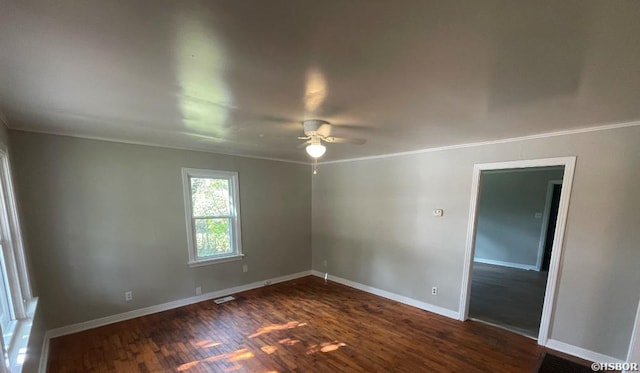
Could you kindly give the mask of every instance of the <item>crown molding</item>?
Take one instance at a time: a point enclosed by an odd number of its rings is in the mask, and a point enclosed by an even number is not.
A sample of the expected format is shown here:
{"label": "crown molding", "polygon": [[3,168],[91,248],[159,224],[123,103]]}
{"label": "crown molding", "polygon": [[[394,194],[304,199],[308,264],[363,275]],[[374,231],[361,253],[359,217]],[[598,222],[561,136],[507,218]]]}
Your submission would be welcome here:
{"label": "crown molding", "polygon": [[[317,165],[324,165],[340,163],[371,160],[405,156],[433,152],[484,146],[531,140],[610,130],[640,126],[640,121],[633,121],[621,123],[587,127],[576,129],[557,131],[524,136],[478,142],[466,143],[426,148],[403,152],[389,153],[360,157],[318,162]],[[311,166],[313,162],[298,161],[280,158],[247,155],[196,148],[176,146],[152,142],[135,141],[116,139],[106,137],[83,135],[65,134],[57,132],[37,129],[11,128],[8,124],[5,116],[0,109],[0,121],[8,128],[15,131],[30,132],[100,141],[165,148],[171,149],[202,152],[221,155],[289,163]]]}
{"label": "crown molding", "polygon": [[309,162],[297,161],[279,158],[246,155],[234,153],[223,152],[198,148],[176,146],[152,142],[135,141],[116,139],[106,137],[83,135],[63,134],[58,132],[34,129],[13,128],[6,126],[13,131],[27,132],[67,137],[90,140],[125,144],[146,146],[160,148],[208,153],[213,154],[236,157],[272,161],[297,164],[310,166],[313,163]]}
{"label": "crown molding", "polygon": [[404,152],[390,153],[378,155],[353,158],[332,161],[318,162],[319,165],[371,160],[396,157],[449,150],[476,147],[515,142],[538,139],[562,136],[609,130],[640,126],[640,121],[629,122],[596,126],[588,127],[577,129],[566,130],[516,137],[494,140],[460,144],[437,147],[427,148]]}

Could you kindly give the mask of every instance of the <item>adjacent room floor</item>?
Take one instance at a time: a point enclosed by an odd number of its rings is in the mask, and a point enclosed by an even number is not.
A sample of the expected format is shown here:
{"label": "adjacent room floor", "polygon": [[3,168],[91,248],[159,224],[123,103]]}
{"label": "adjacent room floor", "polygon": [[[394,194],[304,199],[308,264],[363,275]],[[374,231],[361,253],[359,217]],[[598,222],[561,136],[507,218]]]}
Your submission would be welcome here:
{"label": "adjacent room floor", "polygon": [[533,372],[545,350],[529,338],[481,323],[470,321],[462,322],[428,312],[351,288],[311,276],[237,294],[236,300],[219,305],[208,301],[122,322],[75,334],[52,339],[50,345],[49,372],[165,372],[169,371],[208,372],[246,371],[257,372],[377,372],[387,371],[402,372]]}
{"label": "adjacent room floor", "polygon": [[471,295],[469,309],[469,317],[498,325],[537,339],[542,312],[547,276],[548,272],[539,272],[481,263],[474,263],[472,276]]}

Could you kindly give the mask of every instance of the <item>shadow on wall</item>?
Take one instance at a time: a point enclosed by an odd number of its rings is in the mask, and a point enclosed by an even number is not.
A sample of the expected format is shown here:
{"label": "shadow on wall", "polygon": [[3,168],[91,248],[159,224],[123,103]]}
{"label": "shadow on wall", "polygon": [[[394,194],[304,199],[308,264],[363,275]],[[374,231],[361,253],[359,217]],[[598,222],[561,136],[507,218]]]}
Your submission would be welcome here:
{"label": "shadow on wall", "polygon": [[[520,7],[504,10],[507,14],[502,18],[503,22],[496,25],[496,36],[495,61],[491,76],[491,89],[489,105],[490,111],[494,112],[560,97],[577,96],[581,81],[581,73],[584,69],[586,52],[588,45],[588,14],[584,7],[577,7],[569,3],[562,4],[554,3],[553,12],[549,12],[547,8],[539,7],[537,3],[519,3]],[[532,12],[543,13],[532,16]],[[535,33],[531,32],[534,28],[539,31]],[[543,25],[538,24],[543,19]]]}

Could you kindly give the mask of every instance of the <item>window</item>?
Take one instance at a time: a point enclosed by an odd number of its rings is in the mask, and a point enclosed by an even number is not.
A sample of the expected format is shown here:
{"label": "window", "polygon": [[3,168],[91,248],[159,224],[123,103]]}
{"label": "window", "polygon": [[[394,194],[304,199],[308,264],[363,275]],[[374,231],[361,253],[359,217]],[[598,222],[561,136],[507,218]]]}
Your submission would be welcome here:
{"label": "window", "polygon": [[6,150],[0,148],[0,273],[0,326],[3,338],[0,342],[3,348],[4,364],[0,366],[0,372],[14,372],[20,370],[24,359],[37,299],[32,298],[24,254],[23,245],[9,166],[9,162]]}
{"label": "window", "polygon": [[[15,316],[13,311],[13,307],[9,290],[10,286],[6,271],[6,265],[4,260],[0,255],[0,280],[1,278],[0,287],[0,328],[2,329],[5,345],[8,345],[13,332]],[[2,249],[1,245],[0,249]]]}
{"label": "window", "polygon": [[240,218],[238,190],[238,174],[233,172],[195,169],[183,168],[182,172],[186,214],[189,252],[189,264],[194,266],[224,261],[242,259],[240,227]]}

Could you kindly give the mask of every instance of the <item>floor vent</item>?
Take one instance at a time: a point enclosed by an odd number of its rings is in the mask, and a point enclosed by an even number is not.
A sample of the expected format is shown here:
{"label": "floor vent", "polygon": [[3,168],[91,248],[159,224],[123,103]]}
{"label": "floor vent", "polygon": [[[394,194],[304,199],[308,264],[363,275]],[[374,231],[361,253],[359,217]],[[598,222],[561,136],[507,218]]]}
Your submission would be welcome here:
{"label": "floor vent", "polygon": [[214,300],[215,303],[218,304],[219,304],[231,301],[236,299],[232,296],[227,296],[225,297],[219,298]]}

